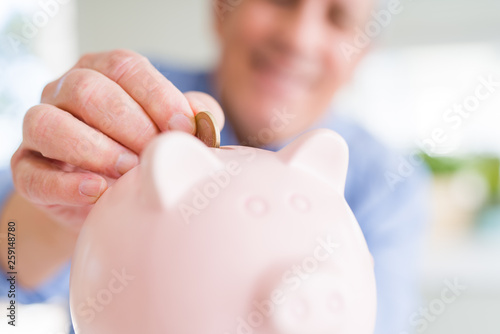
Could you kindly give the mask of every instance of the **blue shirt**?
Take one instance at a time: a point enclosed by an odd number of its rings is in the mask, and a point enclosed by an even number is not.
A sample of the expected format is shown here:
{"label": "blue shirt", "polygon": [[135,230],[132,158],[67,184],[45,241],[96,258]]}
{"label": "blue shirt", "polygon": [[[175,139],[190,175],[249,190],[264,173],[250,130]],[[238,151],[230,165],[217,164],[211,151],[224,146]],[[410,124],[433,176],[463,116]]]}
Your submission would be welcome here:
{"label": "blue shirt", "polygon": [[[409,317],[417,308],[419,300],[418,295],[418,259],[420,240],[427,217],[428,186],[426,173],[422,166],[415,166],[415,161],[406,159],[390,151],[364,129],[348,118],[338,116],[330,109],[312,128],[327,128],[337,131],[346,141],[349,147],[350,157],[345,192],[345,197],[360,225],[375,261],[375,272],[377,283],[378,304],[376,334],[397,334],[410,328]],[[67,296],[69,287],[69,263],[49,281],[32,291],[18,287],[18,301],[22,303],[42,302],[53,296]],[[210,75],[206,73],[191,73],[164,69],[161,65],[157,65],[158,69],[183,92],[194,90],[206,92],[216,97],[211,84]],[[6,195],[13,189],[9,171],[1,171],[0,176],[0,206],[4,201]],[[238,141],[228,119],[221,133],[221,145],[237,145]],[[5,298],[7,287],[4,275],[0,270],[0,298]],[[270,147],[266,149],[277,150],[282,147]]]}

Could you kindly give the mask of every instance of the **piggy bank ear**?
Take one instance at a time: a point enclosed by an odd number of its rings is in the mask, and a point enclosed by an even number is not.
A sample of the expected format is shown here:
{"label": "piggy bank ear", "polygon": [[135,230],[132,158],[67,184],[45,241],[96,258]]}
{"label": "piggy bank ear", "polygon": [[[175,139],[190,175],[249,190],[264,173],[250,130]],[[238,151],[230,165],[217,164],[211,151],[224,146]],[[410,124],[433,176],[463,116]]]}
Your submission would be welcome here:
{"label": "piggy bank ear", "polygon": [[348,163],[348,146],[342,137],[333,131],[325,129],[319,129],[305,133],[284,148],[278,152],[280,159],[289,165],[303,170],[323,181],[330,186],[336,189],[340,194],[344,193]]}
{"label": "piggy bank ear", "polygon": [[208,178],[211,171],[222,169],[224,165],[211,151],[208,147],[195,137],[186,133],[178,131],[171,131],[160,135],[151,142],[143,152],[141,156],[141,175],[142,181],[141,190],[142,192],[141,197],[147,204],[157,208],[164,208],[169,209],[174,207],[178,204],[179,200],[197,184],[203,180]]}

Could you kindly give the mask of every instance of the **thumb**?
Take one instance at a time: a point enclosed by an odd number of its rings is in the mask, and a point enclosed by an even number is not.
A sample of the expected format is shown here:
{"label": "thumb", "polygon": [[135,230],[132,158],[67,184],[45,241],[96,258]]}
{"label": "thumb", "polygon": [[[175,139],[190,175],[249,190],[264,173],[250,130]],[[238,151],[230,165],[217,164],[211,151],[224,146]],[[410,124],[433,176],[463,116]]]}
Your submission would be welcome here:
{"label": "thumb", "polygon": [[191,108],[195,115],[202,111],[208,111],[213,115],[216,120],[219,129],[223,129],[225,121],[225,117],[221,107],[217,101],[211,96],[202,92],[198,92],[192,91],[184,94],[189,103]]}

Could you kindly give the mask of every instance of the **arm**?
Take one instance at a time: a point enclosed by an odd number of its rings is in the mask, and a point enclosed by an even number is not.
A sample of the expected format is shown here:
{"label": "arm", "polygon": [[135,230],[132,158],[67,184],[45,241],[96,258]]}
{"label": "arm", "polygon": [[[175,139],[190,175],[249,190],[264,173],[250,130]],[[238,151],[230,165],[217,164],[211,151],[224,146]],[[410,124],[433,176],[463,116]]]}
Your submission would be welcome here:
{"label": "arm", "polygon": [[8,221],[16,222],[16,240],[15,245],[18,286],[23,289],[34,290],[55,275],[70,260],[77,236],[76,231],[58,223],[48,217],[45,213],[13,191],[8,198],[1,213],[0,224],[1,237],[0,242],[0,267],[4,273],[7,272],[7,231]]}

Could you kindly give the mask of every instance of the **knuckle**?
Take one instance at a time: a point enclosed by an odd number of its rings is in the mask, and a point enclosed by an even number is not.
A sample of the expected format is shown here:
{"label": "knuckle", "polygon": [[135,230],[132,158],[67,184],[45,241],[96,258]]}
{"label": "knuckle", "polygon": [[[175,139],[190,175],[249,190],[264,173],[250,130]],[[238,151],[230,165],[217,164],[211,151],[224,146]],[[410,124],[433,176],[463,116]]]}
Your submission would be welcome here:
{"label": "knuckle", "polygon": [[40,123],[44,118],[47,112],[40,104],[29,109],[26,113],[24,117],[23,124],[23,135],[24,139],[32,140],[38,135],[38,131],[40,131]]}
{"label": "knuckle", "polygon": [[25,150],[22,146],[22,143],[21,145],[14,153],[11,158],[10,163],[11,170],[13,178],[13,180],[15,180],[18,173],[18,168],[17,168],[21,159],[22,159],[25,154]]}
{"label": "knuckle", "polygon": [[29,198],[35,198],[36,194],[40,192],[40,187],[37,187],[38,184],[37,179],[34,175],[36,173],[25,173],[25,175],[21,177],[20,183],[22,186],[24,194]]}
{"label": "knuckle", "polygon": [[27,173],[23,176],[21,181],[24,186],[23,192],[28,199],[35,202],[42,202],[47,203],[54,194],[53,179],[44,174],[40,169],[36,172],[32,173]]}
{"label": "knuckle", "polygon": [[39,196],[44,199],[46,200],[50,197],[49,196],[53,195],[55,191],[54,180],[52,177],[44,177],[37,181],[32,181],[31,188],[32,189],[36,189]]}
{"label": "knuckle", "polygon": [[87,67],[89,65],[96,55],[95,53],[86,53],[81,56],[76,65],[76,67]]}
{"label": "knuckle", "polygon": [[12,174],[12,179],[14,187],[19,194],[26,198],[31,198],[33,184],[35,179],[33,176],[34,173],[18,172],[18,170],[17,169],[13,169]]}
{"label": "knuckle", "polygon": [[54,129],[59,127],[62,121],[62,119],[59,114],[54,112],[51,108],[46,105],[42,104],[31,108],[25,115],[24,124],[23,135],[28,141],[32,143],[37,147],[50,133],[50,129]]}
{"label": "knuckle", "polygon": [[41,95],[41,102],[47,101],[51,98],[53,93],[55,89],[55,87],[58,83],[60,79],[58,79],[47,84],[44,88]]}
{"label": "knuckle", "polygon": [[157,101],[157,106],[156,106],[158,110],[166,110],[168,114],[176,110],[182,110],[184,106],[188,105],[188,101],[186,96],[179,91],[171,82],[167,80],[165,85],[158,84],[151,88],[150,92],[152,100]]}
{"label": "knuckle", "polygon": [[71,96],[73,101],[77,101],[84,106],[85,106],[90,99],[95,90],[96,84],[96,80],[92,74],[91,70],[81,69],[75,69],[70,71],[67,75],[66,80],[71,86]]}
{"label": "knuckle", "polygon": [[25,182],[27,176],[25,175],[24,177],[20,175],[20,174],[13,171],[12,178],[14,187],[19,194],[26,198],[27,196],[28,198],[27,187],[27,186]]}
{"label": "knuckle", "polygon": [[27,132],[33,125],[33,120],[36,116],[37,112],[38,113],[40,108],[38,104],[37,106],[34,106],[27,110],[27,111],[24,116],[23,121],[23,133]]}
{"label": "knuckle", "polygon": [[105,58],[105,62],[103,68],[104,70],[114,81],[118,81],[123,75],[138,64],[142,63],[147,59],[141,55],[130,50],[122,49],[117,49],[109,52]]}
{"label": "knuckle", "polygon": [[142,129],[138,131],[134,142],[138,144],[141,149],[142,149],[146,146],[148,142],[154,138],[158,133],[156,128],[152,122],[148,122],[145,126],[142,127]]}
{"label": "knuckle", "polygon": [[150,73],[147,73],[150,75],[145,76],[144,80],[142,84],[146,91],[150,92],[153,96],[162,96],[172,94],[172,91],[173,93],[175,87],[170,81],[166,80],[165,84],[161,84],[158,80],[157,81],[154,75]]}
{"label": "knuckle", "polygon": [[68,155],[64,160],[76,165],[84,164],[87,159],[91,159],[98,148],[96,141],[95,135],[89,128],[88,131],[78,131],[78,133],[72,136],[68,136],[64,144],[69,148]]}

